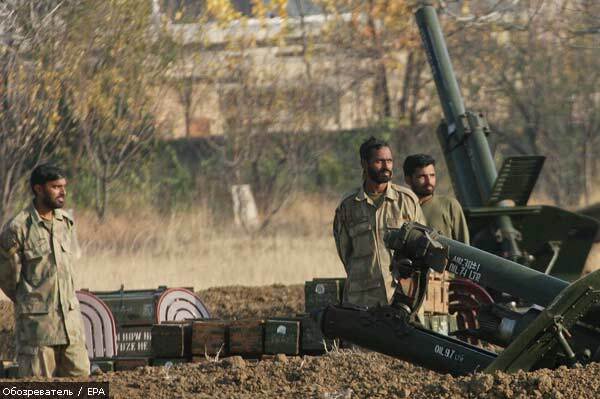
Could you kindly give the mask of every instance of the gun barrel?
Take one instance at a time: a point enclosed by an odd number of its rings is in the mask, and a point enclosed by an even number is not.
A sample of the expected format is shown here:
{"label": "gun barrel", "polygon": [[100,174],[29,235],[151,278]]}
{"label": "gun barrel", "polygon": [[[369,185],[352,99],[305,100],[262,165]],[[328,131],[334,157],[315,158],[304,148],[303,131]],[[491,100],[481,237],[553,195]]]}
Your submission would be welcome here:
{"label": "gun barrel", "polygon": [[[464,278],[486,287],[490,287],[544,307],[549,305],[570,283],[545,274],[512,261],[486,252],[435,233],[431,233],[431,229],[416,223],[405,222],[400,229],[389,231],[385,238],[386,246],[395,251],[394,258],[407,258],[420,267],[430,268],[440,271],[440,265],[458,277]],[[445,257],[439,256],[440,248],[447,248],[447,266]]]}
{"label": "gun barrel", "polygon": [[431,69],[445,117],[451,132],[452,126],[456,124],[459,115],[464,115],[466,111],[455,74],[452,65],[445,41],[435,9],[431,6],[423,6],[417,10],[415,15],[423,43]]}
{"label": "gun barrel", "polygon": [[[446,121],[438,131],[438,138],[442,147],[455,192],[462,205],[466,207],[478,207],[487,206],[498,174],[486,135],[490,128],[482,115],[466,111],[435,8],[430,5],[423,5],[415,13],[416,20],[431,69]],[[496,228],[503,232],[502,249],[510,258],[519,259],[522,254],[516,241],[512,221],[507,217],[497,217]]]}
{"label": "gun barrel", "polygon": [[512,261],[464,244],[440,235],[437,240],[449,249],[449,263],[447,269],[458,277],[465,278],[486,287],[492,287],[497,290],[508,293],[517,297],[545,307],[549,305],[556,297],[562,291],[570,284],[566,281],[545,274]]}

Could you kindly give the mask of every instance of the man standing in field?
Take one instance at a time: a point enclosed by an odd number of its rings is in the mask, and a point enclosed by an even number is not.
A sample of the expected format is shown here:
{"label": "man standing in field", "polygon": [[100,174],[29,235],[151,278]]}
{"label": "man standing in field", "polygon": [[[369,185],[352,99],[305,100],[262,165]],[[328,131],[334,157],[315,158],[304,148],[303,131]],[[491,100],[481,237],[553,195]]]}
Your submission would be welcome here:
{"label": "man standing in field", "polygon": [[345,196],[336,210],[333,226],[333,232],[338,252],[348,276],[344,290],[344,302],[370,307],[380,304],[388,304],[392,302],[395,287],[389,270],[392,254],[382,241],[389,228],[398,228],[406,221],[414,221],[425,224],[425,220],[416,196],[410,190],[392,183],[393,169],[393,159],[391,149],[386,142],[371,137],[360,146],[360,157],[363,170],[363,185]]}
{"label": "man standing in field", "polygon": [[6,224],[0,235],[0,288],[14,303],[16,320],[15,327],[19,373],[21,377],[36,376],[88,376],[90,367],[86,349],[82,319],[73,281],[73,260],[79,251],[72,217],[63,210],[67,184],[65,172],[52,165],[43,164],[33,170],[29,183],[34,195],[33,202]]}
{"label": "man standing in field", "polygon": [[457,200],[451,197],[443,196],[434,194],[436,182],[435,159],[429,155],[423,154],[415,154],[407,157],[404,162],[403,167],[405,181],[411,188],[417,196],[428,225],[445,236],[469,245],[469,232],[465,217],[461,206]]}

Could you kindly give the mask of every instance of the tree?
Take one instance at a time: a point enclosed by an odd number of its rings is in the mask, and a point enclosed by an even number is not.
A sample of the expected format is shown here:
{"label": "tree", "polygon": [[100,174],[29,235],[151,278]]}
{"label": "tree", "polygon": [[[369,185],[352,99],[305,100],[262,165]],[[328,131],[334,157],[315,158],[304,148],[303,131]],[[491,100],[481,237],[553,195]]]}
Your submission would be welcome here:
{"label": "tree", "polygon": [[32,168],[50,155],[53,145],[62,133],[61,124],[60,104],[64,94],[62,75],[57,72],[60,62],[60,49],[52,45],[64,30],[58,11],[63,2],[53,1],[33,4],[23,0],[11,0],[0,4],[1,25],[3,34],[0,44],[0,224],[4,221],[16,198]]}
{"label": "tree", "polygon": [[[78,67],[69,81],[79,135],[89,159],[89,166],[96,183],[95,207],[98,218],[102,220],[105,216],[109,202],[111,185],[128,169],[140,162],[155,135],[157,124],[154,116],[160,95],[159,83],[168,61],[161,54],[161,39],[157,38],[152,27],[151,5],[147,2],[112,1],[85,3],[82,7],[70,9],[69,20],[69,32],[67,37],[66,58]],[[97,30],[88,28],[97,25]]]}

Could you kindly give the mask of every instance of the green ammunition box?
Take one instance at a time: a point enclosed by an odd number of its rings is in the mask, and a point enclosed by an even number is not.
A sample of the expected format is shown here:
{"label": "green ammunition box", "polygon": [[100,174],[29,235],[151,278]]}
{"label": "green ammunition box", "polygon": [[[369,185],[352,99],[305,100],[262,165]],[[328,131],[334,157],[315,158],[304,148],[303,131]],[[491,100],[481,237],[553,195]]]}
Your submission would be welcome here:
{"label": "green ammunition box", "polygon": [[324,338],[320,329],[316,322],[307,314],[301,314],[297,316],[301,319],[301,337],[300,348],[302,353],[307,354],[320,354],[325,352],[326,348],[329,349],[333,347],[333,340],[327,339]]}
{"label": "green ammunition box", "polygon": [[0,361],[0,378],[16,378],[14,377],[10,377],[9,375],[10,370],[11,372],[11,368],[16,368],[14,369],[18,370],[17,365],[15,362],[7,360],[2,360],[4,361]]}
{"label": "green ammunition box", "polygon": [[340,288],[340,300],[341,302],[343,300],[343,296],[345,284],[347,279],[344,277],[345,278],[340,277],[336,277],[334,278],[323,278],[313,279],[313,281],[317,280],[322,281],[337,281]]}
{"label": "green ammunition box", "polygon": [[343,286],[342,279],[313,279],[315,280],[305,282],[305,311],[308,313],[324,308],[329,305],[335,305],[340,303],[342,299]]}
{"label": "green ammunition box", "polygon": [[148,357],[152,356],[152,325],[148,326],[133,326],[117,328],[117,345],[118,351],[116,355],[126,357]]}
{"label": "green ammunition box", "polygon": [[159,297],[167,288],[162,286],[154,290],[123,290],[104,292],[95,292],[94,294],[104,301],[111,311],[115,319],[117,327],[130,326],[151,325],[157,323],[156,310],[156,304]]}
{"label": "green ammunition box", "polygon": [[19,378],[19,369],[18,364],[15,363],[9,366],[5,369],[6,373],[6,378],[15,379],[15,378]]}
{"label": "green ammunition box", "polygon": [[227,342],[228,328],[229,322],[221,320],[202,320],[200,321],[192,321],[191,352],[193,356],[197,356],[202,357],[206,355],[211,356],[217,356],[215,355],[223,356],[228,353]]}
{"label": "green ammunition box", "polygon": [[150,362],[149,363],[149,358],[143,357],[145,358],[119,358],[114,361],[114,365],[115,371],[120,371],[133,370],[140,367],[148,366]]}
{"label": "green ammunition box", "polygon": [[[439,316],[435,315],[431,315],[429,316],[430,322],[430,329],[435,332],[439,332],[440,328],[440,323]],[[427,318],[428,316],[426,315],[425,317]]]}
{"label": "green ammunition box", "polygon": [[98,369],[103,372],[111,372],[115,370],[114,363],[114,361],[104,360],[92,360],[90,370],[92,374],[93,374],[96,369]]}
{"label": "green ammunition box", "polygon": [[187,363],[189,360],[186,358],[155,358],[153,359],[152,360],[152,365],[155,366],[171,366],[177,364]]}
{"label": "green ammunition box", "polygon": [[264,352],[267,354],[278,354],[295,355],[299,354],[300,321],[288,319],[267,319],[264,328],[265,333],[264,344]]}
{"label": "green ammunition box", "polygon": [[458,324],[457,315],[455,314],[449,314],[448,316],[448,320],[449,328],[448,332],[454,332],[458,330]]}
{"label": "green ammunition box", "polygon": [[152,351],[153,357],[162,358],[170,358],[187,357],[191,356],[191,343],[192,327],[191,322],[168,322],[170,323],[156,324],[152,327],[151,333],[152,337]]}
{"label": "green ammunition box", "polygon": [[240,355],[252,357],[260,356],[264,350],[263,342],[264,325],[264,321],[259,319],[248,319],[244,320],[236,320],[231,322],[229,326],[229,354],[234,355]]}

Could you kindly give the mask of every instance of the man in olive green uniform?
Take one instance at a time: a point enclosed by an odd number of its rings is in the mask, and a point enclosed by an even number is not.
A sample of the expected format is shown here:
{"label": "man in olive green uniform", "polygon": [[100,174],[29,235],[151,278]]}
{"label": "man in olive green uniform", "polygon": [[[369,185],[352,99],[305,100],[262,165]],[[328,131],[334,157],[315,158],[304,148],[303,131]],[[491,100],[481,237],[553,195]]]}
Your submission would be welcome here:
{"label": "man in olive green uniform", "polygon": [[389,144],[371,137],[360,146],[361,164],[363,168],[363,185],[345,196],[336,210],[333,226],[333,232],[338,252],[348,276],[344,290],[344,302],[370,307],[380,304],[388,304],[392,302],[395,286],[389,268],[392,255],[383,242],[384,234],[391,228],[398,228],[406,221],[416,221],[421,223],[425,221],[416,196],[408,189],[392,183],[393,158]]}
{"label": "man in olive green uniform", "polygon": [[60,208],[64,206],[66,182],[65,174],[55,166],[46,164],[38,166],[32,173],[30,183],[34,196],[33,203],[7,223],[0,234],[0,288],[14,302],[17,358],[20,376],[88,376],[90,366],[86,349],[82,318],[73,283],[73,260],[79,251],[72,217]]}
{"label": "man in olive green uniform", "polygon": [[451,197],[434,194],[436,183],[435,161],[433,157],[425,154],[415,154],[407,157],[403,166],[405,181],[419,198],[419,202],[427,221],[427,225],[442,233],[443,235],[469,245],[469,232],[465,217],[462,208],[457,200]]}

